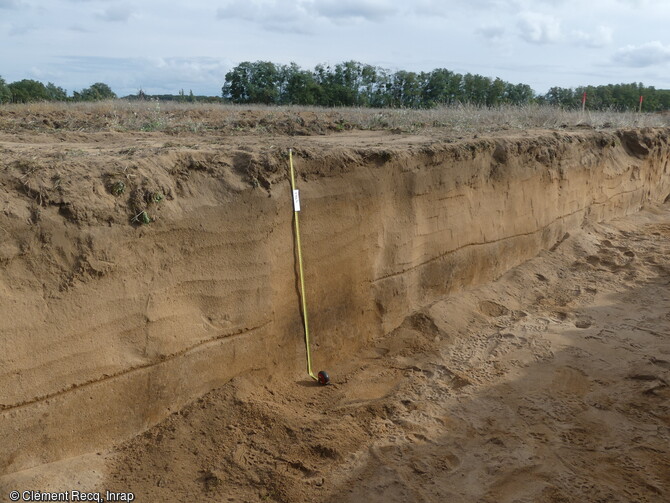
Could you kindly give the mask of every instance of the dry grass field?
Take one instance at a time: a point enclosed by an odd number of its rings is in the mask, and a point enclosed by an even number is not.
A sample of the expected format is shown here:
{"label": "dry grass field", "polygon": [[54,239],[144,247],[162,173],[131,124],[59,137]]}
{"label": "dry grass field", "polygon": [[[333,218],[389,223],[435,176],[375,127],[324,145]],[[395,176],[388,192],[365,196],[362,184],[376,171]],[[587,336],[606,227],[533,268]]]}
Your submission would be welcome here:
{"label": "dry grass field", "polygon": [[351,130],[388,130],[405,133],[415,133],[429,129],[441,129],[457,135],[465,135],[508,130],[586,128],[603,129],[637,127],[661,127],[670,125],[670,115],[610,111],[606,112],[563,110],[554,107],[533,105],[524,107],[504,106],[489,108],[470,105],[461,105],[424,109],[321,108],[300,106],[281,106],[197,104],[153,101],[130,101],[117,100],[95,103],[41,103],[0,106],[0,132],[41,131],[55,131],[62,130],[88,132],[103,131],[125,132],[138,131],[157,131],[169,134],[187,133],[266,134],[309,135]]}

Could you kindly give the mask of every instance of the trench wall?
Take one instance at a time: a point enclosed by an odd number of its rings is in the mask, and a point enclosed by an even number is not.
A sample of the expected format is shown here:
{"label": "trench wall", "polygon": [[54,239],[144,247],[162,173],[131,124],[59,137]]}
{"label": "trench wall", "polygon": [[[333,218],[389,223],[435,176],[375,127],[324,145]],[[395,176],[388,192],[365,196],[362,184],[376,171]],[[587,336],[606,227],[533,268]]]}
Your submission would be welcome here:
{"label": "trench wall", "polygon": [[[304,367],[304,350],[295,267],[290,190],[285,176],[275,179],[265,189],[236,185],[234,179],[193,172],[169,216],[147,227],[70,225],[55,208],[43,210],[39,230],[5,218],[0,224],[12,231],[0,256],[0,320],[0,475],[106,447],[143,431],[189,401],[245,371],[259,370],[278,375],[299,376]],[[588,219],[610,219],[638,211],[644,204],[663,202],[670,192],[668,133],[664,129],[610,133],[572,132],[394,148],[305,155],[298,151],[296,161],[302,198],[301,226],[315,370],[324,366],[337,376],[337,359],[353,355],[368,340],[393,330],[411,312],[463,287],[491,280],[556,243]],[[79,258],[73,278],[53,277],[62,269],[49,265],[73,243],[78,243]]]}

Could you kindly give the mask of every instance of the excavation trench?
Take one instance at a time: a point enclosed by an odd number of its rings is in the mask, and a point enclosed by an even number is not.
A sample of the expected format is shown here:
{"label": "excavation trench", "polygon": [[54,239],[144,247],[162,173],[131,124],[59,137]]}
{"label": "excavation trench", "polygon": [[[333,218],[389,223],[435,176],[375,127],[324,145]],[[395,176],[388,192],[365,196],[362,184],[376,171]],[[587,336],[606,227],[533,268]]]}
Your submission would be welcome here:
{"label": "excavation trench", "polygon": [[[597,222],[638,212],[645,204],[663,202],[670,193],[668,130],[539,132],[447,142],[437,139],[366,133],[307,139],[273,138],[271,148],[243,138],[209,141],[195,147],[183,144],[161,146],[153,135],[140,138],[133,153],[121,148],[124,139],[112,136],[101,149],[94,134],[31,147],[18,140],[2,138],[6,153],[0,186],[2,244],[0,251],[0,475],[105,448],[139,434],[195,398],[252,369],[291,375],[305,366],[291,224],[292,206],[285,152],[293,146],[302,204],[301,226],[315,369],[329,368],[336,377],[338,363],[373,339],[395,330],[411,313],[467,286],[485,283],[560,242],[588,221]],[[144,224],[136,217],[144,210],[152,223]],[[77,149],[85,153],[77,157],[65,155]]]}

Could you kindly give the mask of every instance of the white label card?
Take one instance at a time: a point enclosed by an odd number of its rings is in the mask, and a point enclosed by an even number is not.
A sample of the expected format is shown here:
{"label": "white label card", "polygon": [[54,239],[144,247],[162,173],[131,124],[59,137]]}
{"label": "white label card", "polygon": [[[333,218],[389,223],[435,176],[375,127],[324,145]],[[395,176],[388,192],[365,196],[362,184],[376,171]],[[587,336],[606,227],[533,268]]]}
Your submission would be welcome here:
{"label": "white label card", "polygon": [[301,208],[300,209],[300,205],[299,190],[297,190],[299,189],[293,190],[293,199],[294,211],[299,212]]}

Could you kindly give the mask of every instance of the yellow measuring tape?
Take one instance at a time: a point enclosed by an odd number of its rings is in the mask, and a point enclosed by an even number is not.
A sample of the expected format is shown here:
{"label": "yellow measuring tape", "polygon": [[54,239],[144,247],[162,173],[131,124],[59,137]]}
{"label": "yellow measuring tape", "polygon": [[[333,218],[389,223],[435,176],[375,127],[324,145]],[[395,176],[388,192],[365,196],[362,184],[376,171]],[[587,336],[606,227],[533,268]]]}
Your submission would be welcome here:
{"label": "yellow measuring tape", "polygon": [[299,223],[299,217],[300,207],[299,192],[296,188],[295,183],[295,177],[292,156],[292,149],[289,149],[289,159],[294,211],[295,233],[296,244],[298,252],[300,291],[305,333],[305,340],[307,360],[307,368],[309,376],[315,380],[319,379],[313,374],[311,364],[311,357],[309,335],[309,328],[304,281],[303,262],[302,258],[300,234]]}

